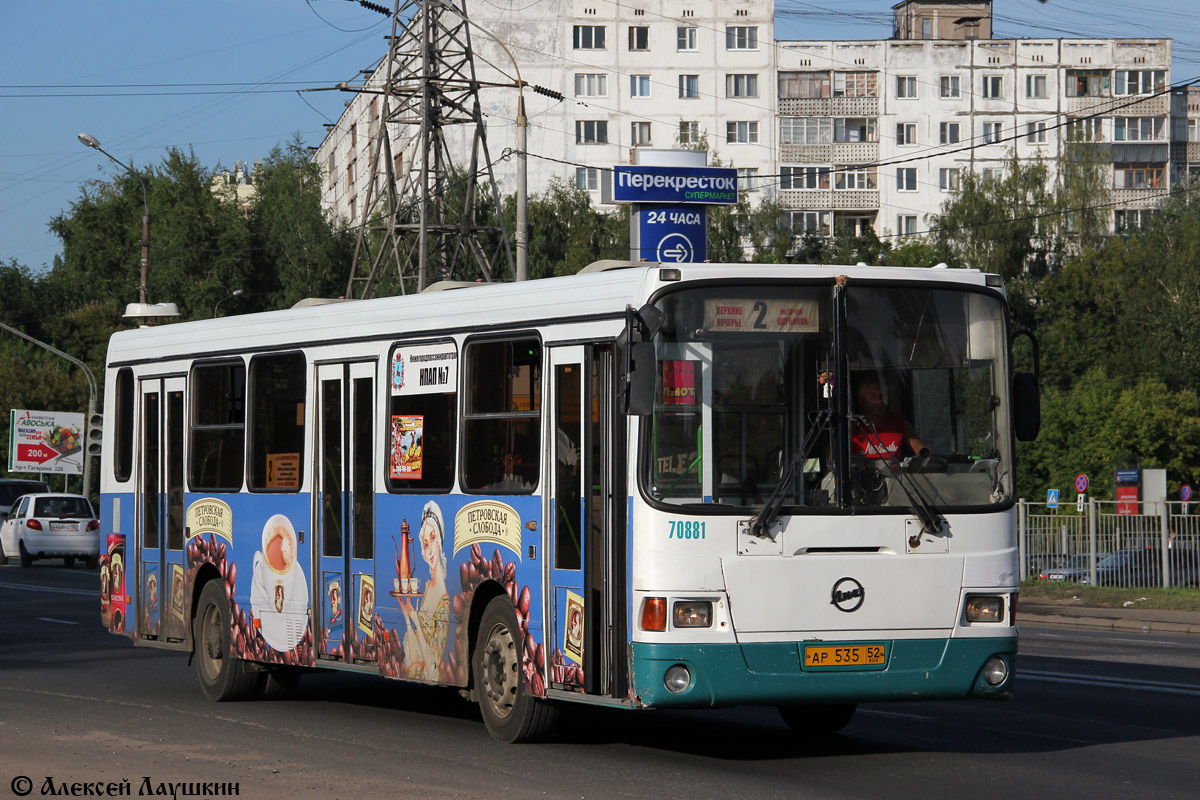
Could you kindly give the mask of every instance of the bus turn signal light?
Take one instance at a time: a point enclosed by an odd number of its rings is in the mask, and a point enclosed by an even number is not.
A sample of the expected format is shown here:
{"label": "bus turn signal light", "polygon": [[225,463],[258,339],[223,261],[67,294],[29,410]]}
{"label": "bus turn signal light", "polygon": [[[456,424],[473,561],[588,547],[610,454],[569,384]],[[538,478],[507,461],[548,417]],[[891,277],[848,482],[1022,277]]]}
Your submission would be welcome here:
{"label": "bus turn signal light", "polygon": [[642,622],[642,629],[649,631],[666,631],[666,598],[647,598],[643,607]]}

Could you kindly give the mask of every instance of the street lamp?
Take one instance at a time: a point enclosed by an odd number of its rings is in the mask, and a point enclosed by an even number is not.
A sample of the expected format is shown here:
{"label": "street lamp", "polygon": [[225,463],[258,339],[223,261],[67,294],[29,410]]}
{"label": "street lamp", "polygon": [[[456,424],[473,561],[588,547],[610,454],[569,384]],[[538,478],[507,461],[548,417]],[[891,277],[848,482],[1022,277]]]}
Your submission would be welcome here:
{"label": "street lamp", "polygon": [[82,144],[98,151],[123,168],[139,180],[143,191],[143,209],[139,297],[139,301],[144,307],[147,303],[148,266],[149,252],[150,218],[148,208],[147,186],[141,175],[125,164],[101,148],[99,141],[89,133],[80,133],[76,136]]}
{"label": "street lamp", "polygon": [[213,316],[215,319],[218,315],[219,306],[227,300],[242,295],[245,291],[239,288],[234,290],[228,295],[220,300],[214,305]]}

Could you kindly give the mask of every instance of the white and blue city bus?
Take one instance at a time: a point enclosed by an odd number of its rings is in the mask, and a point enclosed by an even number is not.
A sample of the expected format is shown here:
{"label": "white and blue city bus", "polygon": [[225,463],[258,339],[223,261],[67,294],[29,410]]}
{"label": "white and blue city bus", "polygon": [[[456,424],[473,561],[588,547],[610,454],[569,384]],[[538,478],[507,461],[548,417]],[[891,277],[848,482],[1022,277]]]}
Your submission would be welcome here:
{"label": "white and blue city bus", "polygon": [[1014,429],[1036,432],[1037,397],[1032,375],[1011,373],[1007,306],[998,277],[973,270],[730,264],[664,265],[602,262],[575,276],[506,284],[438,285],[435,291],[127,331],[113,335],[108,352],[101,514],[106,540],[101,576],[103,622],[135,643],[192,653],[204,693],[213,700],[247,699],[312,669],[337,669],[456,687],[479,702],[488,731],[505,742],[545,735],[563,705],[574,700],[634,709],[774,705],[790,727],[809,732],[839,730],[862,702],[1011,695],[1017,636],[1013,613],[1018,586],[1014,499]]}

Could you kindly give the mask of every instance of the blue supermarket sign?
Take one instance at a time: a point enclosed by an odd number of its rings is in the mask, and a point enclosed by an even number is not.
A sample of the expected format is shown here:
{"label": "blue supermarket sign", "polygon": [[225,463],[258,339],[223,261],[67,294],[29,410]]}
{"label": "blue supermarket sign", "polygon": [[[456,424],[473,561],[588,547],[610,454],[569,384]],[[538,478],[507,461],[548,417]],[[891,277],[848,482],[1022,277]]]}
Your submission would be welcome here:
{"label": "blue supermarket sign", "polygon": [[634,230],[638,239],[632,243],[638,260],[656,261],[662,263],[701,263],[707,258],[706,245],[707,221],[704,206],[678,205],[650,205],[638,208],[635,213],[636,223]]}
{"label": "blue supermarket sign", "polygon": [[659,203],[736,204],[738,199],[737,184],[737,172],[736,168],[687,167],[614,166],[612,203]]}

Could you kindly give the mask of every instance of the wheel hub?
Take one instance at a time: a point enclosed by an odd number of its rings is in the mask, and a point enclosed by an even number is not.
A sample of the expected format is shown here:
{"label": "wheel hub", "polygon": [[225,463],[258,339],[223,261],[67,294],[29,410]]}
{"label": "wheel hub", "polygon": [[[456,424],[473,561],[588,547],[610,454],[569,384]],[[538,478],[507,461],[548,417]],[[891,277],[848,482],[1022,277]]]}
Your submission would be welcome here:
{"label": "wheel hub", "polygon": [[511,713],[516,699],[519,668],[515,654],[515,644],[511,634],[505,625],[497,625],[492,629],[485,646],[482,662],[483,666],[482,675],[484,693],[493,712],[497,717],[504,718]]}

